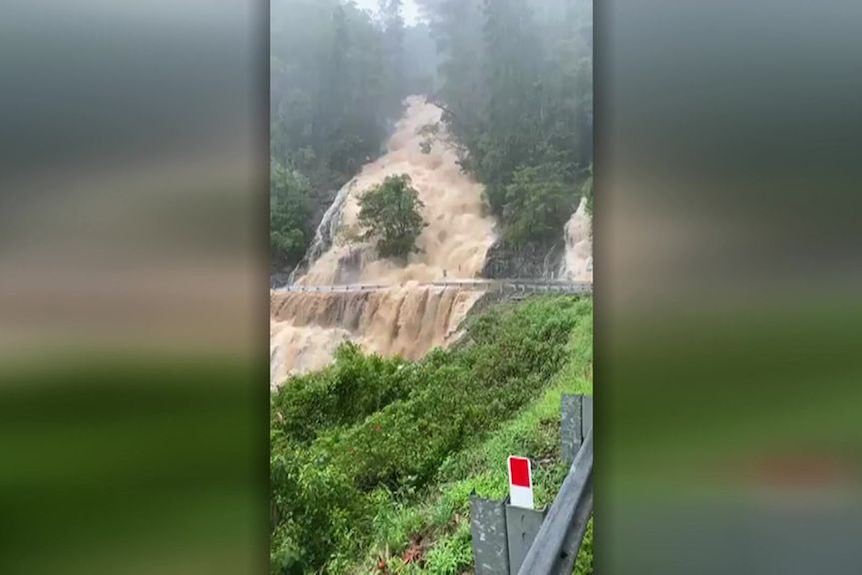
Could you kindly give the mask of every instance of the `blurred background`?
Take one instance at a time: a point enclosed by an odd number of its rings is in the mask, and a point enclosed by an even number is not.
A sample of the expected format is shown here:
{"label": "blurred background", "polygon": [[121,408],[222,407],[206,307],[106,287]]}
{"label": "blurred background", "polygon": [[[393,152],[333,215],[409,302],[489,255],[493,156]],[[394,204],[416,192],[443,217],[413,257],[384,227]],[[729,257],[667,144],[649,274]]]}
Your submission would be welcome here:
{"label": "blurred background", "polygon": [[[267,326],[268,6],[266,2],[8,2],[0,19],[0,379],[0,573],[253,573],[267,571]],[[858,30],[862,6],[852,1],[720,2],[608,0],[595,5],[595,388],[597,419],[595,559],[600,571],[615,573],[862,573],[859,483],[862,464],[862,336],[862,221],[859,210],[862,63]]]}
{"label": "blurred background", "polygon": [[5,2],[0,19],[0,127],[0,517],[0,573],[250,573],[267,571],[268,503],[267,363],[268,9],[266,3],[188,1],[131,3],[88,0],[77,2]]}
{"label": "blurred background", "polygon": [[862,553],[855,542],[862,530],[859,488],[862,477],[862,364],[858,353],[862,339],[862,230],[859,157],[862,110],[862,63],[857,25],[862,17],[862,4],[846,1],[694,2],[613,0],[595,3],[596,122],[595,203],[595,393],[597,413],[595,558],[598,571],[613,573],[862,573]]}

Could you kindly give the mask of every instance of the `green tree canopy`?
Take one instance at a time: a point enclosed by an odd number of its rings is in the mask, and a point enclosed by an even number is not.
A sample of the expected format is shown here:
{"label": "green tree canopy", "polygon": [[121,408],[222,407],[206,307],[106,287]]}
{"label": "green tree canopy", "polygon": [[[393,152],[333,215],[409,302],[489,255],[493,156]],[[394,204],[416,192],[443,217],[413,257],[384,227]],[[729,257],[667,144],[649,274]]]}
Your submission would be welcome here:
{"label": "green tree canopy", "polygon": [[518,245],[531,241],[552,241],[559,236],[574,207],[574,197],[571,180],[567,175],[565,167],[559,163],[547,163],[541,165],[521,168],[515,171],[511,182],[505,189],[505,204],[504,215],[507,239]]}
{"label": "green tree canopy", "polygon": [[426,225],[419,211],[425,206],[419,199],[417,191],[412,187],[409,174],[387,176],[383,183],[365,192],[359,201],[360,208],[359,219],[360,226],[365,229],[362,239],[376,238],[378,252],[383,257],[405,257],[416,250],[415,243],[418,236]]}
{"label": "green tree canopy", "polygon": [[[461,165],[485,185],[488,205],[504,226],[504,237],[517,244],[560,237],[562,226],[551,235],[548,226],[565,223],[566,217],[550,211],[551,220],[538,218],[545,208],[560,207],[564,202],[554,195],[565,187],[568,191],[568,216],[577,204],[579,185],[587,175],[593,157],[592,46],[592,3],[588,0],[417,0],[431,24],[440,56],[439,89],[435,95],[445,108],[444,118],[461,145]],[[554,164],[566,165],[570,172],[562,185]],[[544,195],[530,199],[523,195],[528,188]],[[529,166],[537,169],[524,173],[516,180],[517,171]],[[544,174],[552,178],[545,183],[538,181]],[[520,209],[528,209],[528,213],[517,215]]]}
{"label": "green tree canopy", "polygon": [[310,210],[307,200],[310,185],[307,179],[297,172],[286,169],[277,163],[273,163],[271,174],[270,203],[270,236],[272,255],[290,266],[301,260],[311,232],[309,224]]}

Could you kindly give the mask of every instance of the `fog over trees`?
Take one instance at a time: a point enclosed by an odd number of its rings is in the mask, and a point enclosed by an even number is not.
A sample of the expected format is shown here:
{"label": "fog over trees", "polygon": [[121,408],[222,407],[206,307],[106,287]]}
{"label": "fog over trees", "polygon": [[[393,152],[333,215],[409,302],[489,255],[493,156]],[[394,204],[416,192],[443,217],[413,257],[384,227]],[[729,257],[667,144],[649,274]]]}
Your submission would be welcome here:
{"label": "fog over trees", "polygon": [[504,240],[514,245],[552,241],[584,192],[590,192],[592,153],[592,4],[584,0],[413,0],[420,13],[414,25],[406,24],[402,0],[380,0],[374,12],[342,0],[272,0],[271,61],[272,248],[275,266],[292,267],[312,238],[314,227],[340,186],[356,174],[363,164],[379,155],[390,128],[401,114],[403,97],[422,93],[444,109],[444,120],[459,143],[463,168],[485,185],[488,208],[498,219]]}

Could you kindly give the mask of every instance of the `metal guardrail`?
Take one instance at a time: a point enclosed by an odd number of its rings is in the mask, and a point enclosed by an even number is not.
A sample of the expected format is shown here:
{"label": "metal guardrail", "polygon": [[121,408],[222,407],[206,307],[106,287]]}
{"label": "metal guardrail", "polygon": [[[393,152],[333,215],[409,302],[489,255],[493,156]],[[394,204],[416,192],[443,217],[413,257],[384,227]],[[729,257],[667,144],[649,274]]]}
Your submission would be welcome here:
{"label": "metal guardrail", "polygon": [[524,280],[518,279],[504,280],[449,280],[424,283],[384,284],[351,284],[316,286],[307,286],[292,284],[279,288],[273,291],[308,293],[343,293],[376,291],[408,286],[423,287],[456,288],[475,291],[502,292],[508,291],[530,293],[542,292],[553,293],[564,293],[580,295],[592,295],[592,283],[554,280]]}
{"label": "metal guardrail", "polygon": [[555,575],[571,573],[592,512],[593,500],[592,472],[593,468],[593,430],[589,429],[567,476],[518,572],[519,575]]}

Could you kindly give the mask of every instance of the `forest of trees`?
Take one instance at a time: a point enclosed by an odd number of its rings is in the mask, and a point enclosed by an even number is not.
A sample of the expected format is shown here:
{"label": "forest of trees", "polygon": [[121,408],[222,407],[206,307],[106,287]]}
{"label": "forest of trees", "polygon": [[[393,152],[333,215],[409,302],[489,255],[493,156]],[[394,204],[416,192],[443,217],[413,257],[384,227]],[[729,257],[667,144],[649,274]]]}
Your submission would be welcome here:
{"label": "forest of trees", "polygon": [[[343,0],[272,0],[272,49],[271,150],[273,169],[272,206],[280,212],[272,218],[272,246],[276,263],[290,267],[299,259],[313,232],[313,226],[337,189],[380,152],[388,130],[401,113],[401,101],[406,95],[423,92],[444,109],[444,118],[462,149],[462,167],[486,185],[488,206],[501,223],[504,240],[514,245],[556,241],[582,193],[591,192],[592,138],[592,3],[588,0],[417,0],[423,21],[409,27],[403,22],[401,0],[380,0],[378,13],[372,15]],[[295,217],[281,212],[298,208],[312,217]]]}
{"label": "forest of trees", "polygon": [[592,160],[592,4],[584,0],[418,0],[430,21],[441,59],[437,99],[446,108],[449,125],[464,147],[463,166],[486,185],[488,204],[504,226],[504,238],[516,244],[554,240],[576,205],[582,183],[587,180]]}

